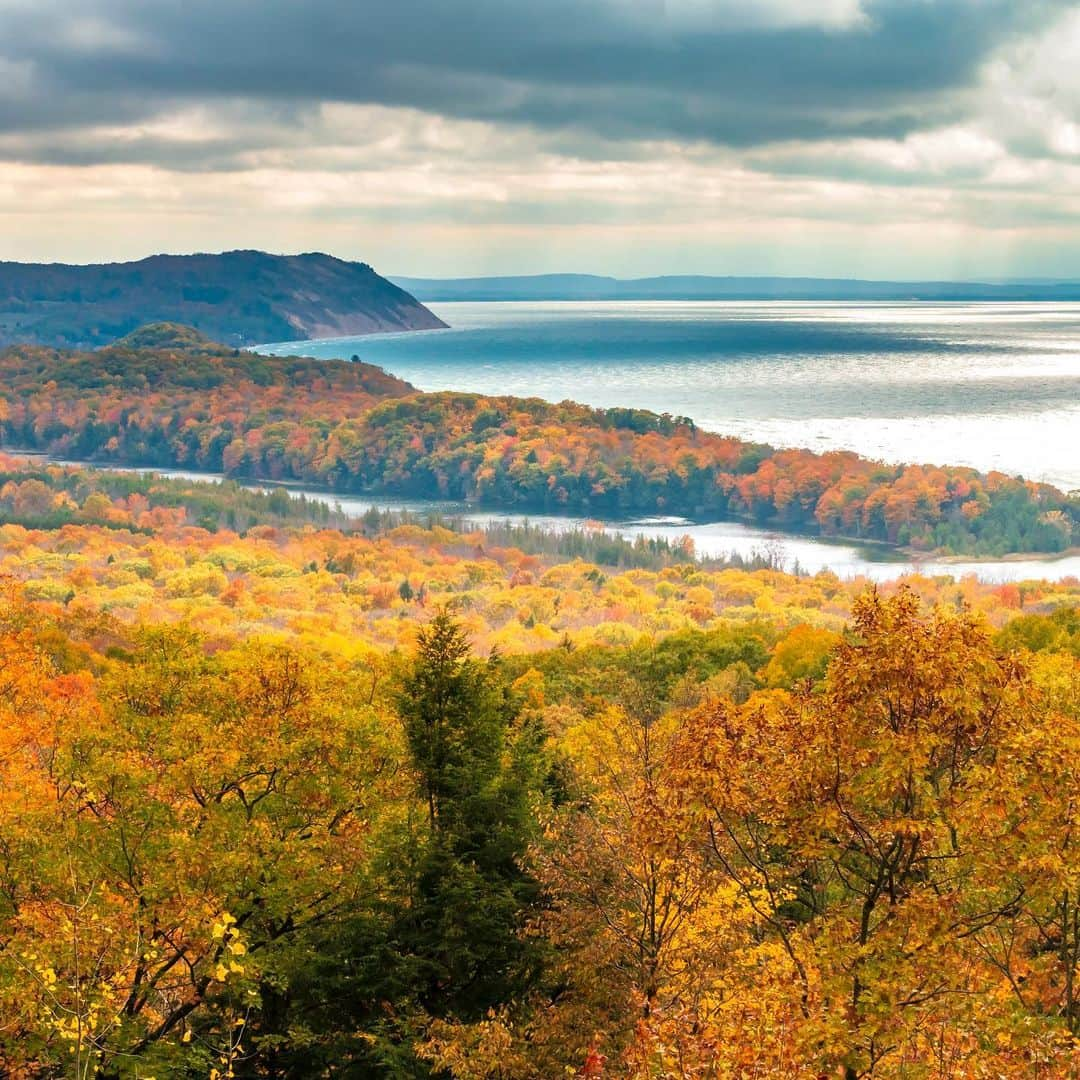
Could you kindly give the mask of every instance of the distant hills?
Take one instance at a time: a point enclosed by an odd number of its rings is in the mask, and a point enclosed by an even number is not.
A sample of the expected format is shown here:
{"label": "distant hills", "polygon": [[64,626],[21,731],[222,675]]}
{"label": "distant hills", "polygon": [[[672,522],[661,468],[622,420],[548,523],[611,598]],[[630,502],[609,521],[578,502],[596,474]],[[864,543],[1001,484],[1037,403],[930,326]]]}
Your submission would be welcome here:
{"label": "distant hills", "polygon": [[1080,283],[1053,281],[1016,281],[991,283],[937,282],[899,282],[822,278],[679,276],[624,279],[583,274],[549,274],[545,275],[441,279],[392,276],[391,280],[425,302],[464,300],[479,301],[544,300],[794,300],[891,301],[910,300],[941,301],[1080,301]]}
{"label": "distant hills", "polygon": [[405,290],[377,274],[370,266],[321,254],[281,256],[254,251],[235,251],[222,254],[158,255],[137,262],[96,265],[0,263],[0,344],[27,343],[76,348],[96,348],[111,342],[148,323],[168,322],[188,324],[213,339],[234,346],[268,342],[439,328],[446,325]]}
{"label": "distant hills", "polygon": [[446,324],[423,304],[428,301],[601,300],[1080,301],[1080,283],[1040,279],[979,283],[947,282],[895,282],[824,278],[672,276],[626,279],[584,274],[560,274],[443,279],[380,276],[368,265],[317,253],[283,256],[254,251],[234,251],[221,254],[157,255],[136,262],[92,265],[0,263],[0,344],[35,344],[80,349],[102,347],[145,325],[164,322],[190,325],[211,339],[236,347],[275,342],[443,328]]}

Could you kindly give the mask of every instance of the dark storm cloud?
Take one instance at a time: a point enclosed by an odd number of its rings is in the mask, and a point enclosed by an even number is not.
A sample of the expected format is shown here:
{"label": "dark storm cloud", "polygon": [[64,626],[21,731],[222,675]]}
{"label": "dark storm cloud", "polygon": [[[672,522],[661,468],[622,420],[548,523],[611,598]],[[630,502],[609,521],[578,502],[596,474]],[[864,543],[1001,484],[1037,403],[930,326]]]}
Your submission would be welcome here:
{"label": "dark storm cloud", "polygon": [[[1040,0],[867,0],[861,18],[845,26],[747,25],[746,19],[666,17],[664,4],[635,0],[384,0],[85,0],[0,0],[0,132],[8,134],[0,153],[32,160],[93,161],[94,148],[83,143],[66,152],[42,133],[138,123],[184,105],[245,102],[272,112],[278,131],[298,130],[320,101],[403,106],[456,118],[483,120],[618,139],[667,138],[744,147],[791,139],[818,140],[853,136],[894,137],[961,119],[981,65],[1001,44],[1040,29],[1069,4]],[[166,140],[132,141],[130,159],[174,161]],[[100,160],[124,159],[124,146],[114,143],[100,148]],[[211,144],[205,164],[221,167],[222,146]],[[281,143],[264,124],[267,146]],[[200,153],[198,146],[186,146],[189,163]]]}

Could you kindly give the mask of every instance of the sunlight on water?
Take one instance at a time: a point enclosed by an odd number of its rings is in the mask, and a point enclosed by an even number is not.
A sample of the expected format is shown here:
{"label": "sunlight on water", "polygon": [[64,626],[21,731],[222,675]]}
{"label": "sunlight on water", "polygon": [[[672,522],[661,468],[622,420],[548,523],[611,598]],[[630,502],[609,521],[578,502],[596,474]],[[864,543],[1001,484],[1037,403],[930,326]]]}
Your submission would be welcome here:
{"label": "sunlight on water", "polygon": [[656,301],[652,302],[448,303],[433,306],[453,330],[268,346],[267,352],[299,351],[321,357],[362,356],[427,390],[454,389],[583,401],[596,406],[634,406],[693,417],[703,428],[786,446],[849,450],[890,461],[914,461],[997,469],[1073,489],[1080,488],[1080,304],[761,303]]}

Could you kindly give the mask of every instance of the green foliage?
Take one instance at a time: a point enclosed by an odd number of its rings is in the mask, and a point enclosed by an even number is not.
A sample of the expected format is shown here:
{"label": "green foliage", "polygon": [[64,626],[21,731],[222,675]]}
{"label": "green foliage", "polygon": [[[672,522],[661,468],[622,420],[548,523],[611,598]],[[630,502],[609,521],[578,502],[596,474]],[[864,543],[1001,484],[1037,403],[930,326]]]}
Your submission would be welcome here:
{"label": "green foliage", "polygon": [[[567,703],[586,710],[599,711],[614,699],[633,708],[646,701],[650,713],[672,704],[685,684],[702,684],[732,668],[754,673],[769,660],[771,646],[781,634],[780,628],[763,620],[739,624],[730,624],[708,630],[683,630],[623,648],[593,647],[551,650],[537,655],[508,657],[504,664],[515,677],[531,669],[543,675],[546,701]],[[750,686],[758,685],[751,676]]]}
{"label": "green foliage", "polygon": [[996,642],[999,647],[1010,650],[1022,648],[1035,652],[1066,652],[1080,658],[1080,608],[1059,608],[1049,615],[1036,614],[1020,616],[1012,620],[997,634]]}
{"label": "green foliage", "polygon": [[525,865],[528,848],[537,836],[536,802],[544,780],[543,735],[538,725],[520,710],[495,661],[473,659],[464,631],[442,612],[420,632],[416,656],[404,671],[395,700],[405,739],[408,762],[422,810],[392,834],[380,860],[378,895],[311,947],[318,960],[293,973],[283,1020],[312,1032],[312,1049],[283,1058],[278,1065],[290,1076],[310,1076],[316,1061],[332,1062],[335,1076],[425,1077],[431,1069],[412,1052],[428,1018],[480,1021],[489,1010],[520,997],[537,978],[541,961],[539,950],[523,933],[528,918],[542,900],[540,887]]}
{"label": "green foliage", "polygon": [[538,730],[521,716],[498,671],[498,662],[472,660],[464,631],[442,612],[420,633],[417,657],[405,677],[397,701],[411,761],[428,814],[428,831],[417,848],[410,886],[414,903],[396,928],[404,947],[422,973],[418,999],[428,1014],[476,1019],[508,997],[529,971],[530,951],[520,936],[525,914],[538,900],[538,887],[521,862],[536,831],[531,798],[540,786],[541,749]]}

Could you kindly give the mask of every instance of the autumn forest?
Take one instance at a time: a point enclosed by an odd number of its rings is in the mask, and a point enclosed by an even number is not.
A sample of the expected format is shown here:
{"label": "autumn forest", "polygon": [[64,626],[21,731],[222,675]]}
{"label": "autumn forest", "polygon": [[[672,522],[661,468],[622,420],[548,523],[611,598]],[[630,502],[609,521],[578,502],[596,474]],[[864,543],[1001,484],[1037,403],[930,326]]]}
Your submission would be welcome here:
{"label": "autumn forest", "polygon": [[94,354],[25,346],[0,353],[0,439],[4,445],[102,463],[199,469],[239,478],[310,482],[338,492],[369,492],[470,500],[481,505],[566,512],[604,519],[659,513],[695,518],[747,520],[794,530],[874,540],[924,551],[997,556],[1019,552],[1060,552],[1080,540],[1080,502],[1053,487],[991,472],[917,465],[889,466],[848,453],[783,450],[699,431],[691,419],[632,409],[595,410],[578,404],[454,393],[422,394],[401,380],[364,363],[259,356],[226,350],[185,328],[165,324],[144,329]]}
{"label": "autumn forest", "polygon": [[[372,510],[360,518],[277,485],[296,480],[334,492],[395,494],[613,520],[640,513],[742,521],[947,555],[1066,551],[1080,541],[1080,501],[1047,485],[965,468],[881,464],[851,453],[780,449],[701,431],[688,417],[465,393],[427,394],[365,363],[260,356],[219,346],[180,326],[155,326],[93,353],[19,345],[0,354],[0,1076],[119,1080],[342,1077],[429,1080],[1067,1080],[1080,1065],[1080,579],[999,584],[915,573],[890,584],[787,572],[767,560],[699,560],[690,545]],[[216,482],[108,470],[121,465],[218,473]]]}

